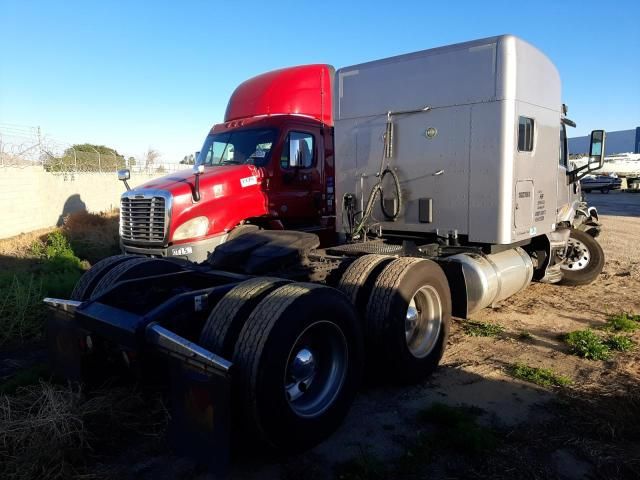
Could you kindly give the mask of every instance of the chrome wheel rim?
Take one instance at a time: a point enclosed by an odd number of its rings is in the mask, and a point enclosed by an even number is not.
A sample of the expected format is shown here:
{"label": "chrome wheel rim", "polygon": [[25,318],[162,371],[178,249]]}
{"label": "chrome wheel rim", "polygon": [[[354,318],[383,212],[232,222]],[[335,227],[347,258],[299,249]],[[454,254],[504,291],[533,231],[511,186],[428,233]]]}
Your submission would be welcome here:
{"label": "chrome wheel rim", "polygon": [[570,271],[578,271],[587,267],[590,261],[591,256],[588,247],[582,242],[574,238],[570,237],[567,243],[567,254],[564,262],[561,266],[562,269]]}
{"label": "chrome wheel rim", "polygon": [[347,373],[348,359],[348,349],[346,339],[342,331],[335,323],[327,321],[319,321],[310,325],[299,335],[289,353],[284,378],[284,391],[287,402],[296,415],[310,418],[319,416],[327,410],[333,403],[341,390]]}
{"label": "chrome wheel rim", "polygon": [[440,333],[442,322],[442,303],[439,295],[435,288],[431,286],[423,286],[414,294],[408,306],[405,319],[405,339],[409,350],[412,355],[417,358],[423,358],[429,355],[436,346]]}

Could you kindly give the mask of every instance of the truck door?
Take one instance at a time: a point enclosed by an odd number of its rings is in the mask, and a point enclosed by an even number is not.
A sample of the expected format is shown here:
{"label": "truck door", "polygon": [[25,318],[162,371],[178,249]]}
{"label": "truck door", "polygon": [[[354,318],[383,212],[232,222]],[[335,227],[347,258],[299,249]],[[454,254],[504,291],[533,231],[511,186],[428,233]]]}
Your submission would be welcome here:
{"label": "truck door", "polygon": [[322,202],[322,163],[323,139],[318,133],[308,128],[292,126],[285,134],[280,154],[275,165],[274,187],[269,196],[272,209],[288,228],[318,224]]}

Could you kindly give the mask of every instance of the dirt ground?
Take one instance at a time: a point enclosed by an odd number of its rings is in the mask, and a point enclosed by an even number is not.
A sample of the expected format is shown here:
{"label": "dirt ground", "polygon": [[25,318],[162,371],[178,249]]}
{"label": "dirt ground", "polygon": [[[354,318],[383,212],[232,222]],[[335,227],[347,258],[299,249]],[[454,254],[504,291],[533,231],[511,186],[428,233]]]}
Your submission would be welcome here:
{"label": "dirt ground", "polygon": [[[464,457],[450,453],[426,465],[420,475],[407,478],[594,478],[617,478],[635,474],[617,469],[617,455],[634,469],[640,467],[640,430],[632,434],[633,442],[617,438],[615,433],[608,438],[596,423],[594,432],[583,433],[589,421],[578,415],[571,419],[564,416],[573,409],[559,409],[556,404],[563,399],[588,399],[597,413],[599,400],[606,402],[612,399],[618,389],[622,392],[640,388],[640,356],[637,351],[618,355],[610,361],[590,361],[570,354],[561,337],[563,333],[604,325],[608,315],[623,312],[640,313],[640,194],[612,194],[605,200],[629,200],[634,207],[624,212],[635,216],[602,216],[603,230],[599,240],[606,254],[606,266],[598,280],[589,286],[571,287],[536,283],[493,308],[483,310],[472,316],[471,320],[494,323],[504,327],[504,333],[498,337],[472,337],[463,333],[463,320],[454,321],[446,353],[438,371],[424,384],[408,388],[389,387],[368,389],[360,395],[342,427],[333,436],[306,455],[283,464],[235,465],[234,478],[260,479],[286,477],[288,472],[313,471],[317,478],[330,478],[334,465],[363,457],[385,464],[403,455],[418,427],[415,421],[417,412],[435,402],[456,406],[463,405],[478,407],[484,411],[480,421],[498,429],[514,440],[510,448],[503,448],[494,453],[496,465],[465,465]],[[517,380],[508,375],[506,368],[517,361],[535,367],[549,368],[572,379],[573,385],[564,391],[543,388]],[[521,332],[530,332],[531,338],[521,339]],[[366,476],[344,478],[386,478],[386,476]],[[504,459],[515,450],[519,452],[511,459]],[[616,428],[614,420],[609,423],[609,428]]]}
{"label": "dirt ground", "polygon": [[[624,312],[640,314],[640,195],[613,193],[609,195],[592,194],[589,200],[611,214],[600,217],[604,226],[600,239],[607,260],[602,275],[590,286],[572,287],[534,283],[525,290],[498,305],[475,314],[470,320],[500,325],[505,330],[495,337],[476,337],[465,334],[463,320],[454,319],[446,352],[439,368],[428,381],[409,387],[383,385],[365,387],[339,430],[310,452],[289,458],[234,458],[231,474],[232,479],[297,479],[314,480],[339,478],[345,480],[387,479],[518,478],[542,479],[551,478],[640,478],[640,346],[630,352],[617,354],[607,361],[591,361],[571,355],[561,336],[571,331],[604,325],[609,315]],[[497,447],[483,452],[480,456],[450,448],[437,450],[428,458],[418,459],[418,467],[405,474],[396,468],[399,459],[405,458],[426,427],[416,420],[419,413],[435,403],[473,408],[479,414],[478,423],[494,432],[499,441]],[[163,442],[128,445],[101,457],[90,473],[77,478],[208,479],[207,475],[197,472],[189,461],[171,456]],[[516,363],[548,368],[571,379],[571,386],[545,388],[515,379],[508,374],[508,367]],[[344,463],[356,464],[356,469],[341,474]],[[640,345],[640,332],[635,332],[632,338]]]}

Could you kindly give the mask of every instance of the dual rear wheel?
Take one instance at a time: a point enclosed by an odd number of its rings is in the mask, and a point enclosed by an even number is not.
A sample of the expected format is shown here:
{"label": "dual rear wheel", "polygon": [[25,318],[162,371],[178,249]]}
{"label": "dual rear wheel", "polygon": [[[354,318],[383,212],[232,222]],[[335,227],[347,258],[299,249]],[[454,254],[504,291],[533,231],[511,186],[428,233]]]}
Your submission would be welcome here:
{"label": "dual rear wheel", "polygon": [[441,268],[433,261],[416,258],[393,258],[376,255],[365,255],[354,262],[345,272],[338,287],[349,296],[358,308],[365,332],[365,341],[368,371],[374,375],[381,375],[393,381],[404,382],[414,382],[425,378],[437,367],[446,346],[451,315],[451,297],[447,279]]}
{"label": "dual rear wheel", "polygon": [[244,444],[249,438],[253,444],[284,451],[301,451],[318,443],[335,430],[342,421],[353,401],[359,386],[363,365],[363,351],[361,326],[354,308],[344,295],[332,288],[314,284],[296,283],[270,278],[255,278],[244,282],[235,287],[214,307],[203,329],[199,343],[203,347],[232,359],[234,366],[232,387],[235,423],[242,426],[242,437]]}
{"label": "dual rear wheel", "polygon": [[242,282],[227,293],[211,312],[200,337],[199,344],[205,348],[231,359],[234,365],[233,380],[234,424],[241,425],[243,444],[249,438],[257,445],[283,451],[302,451],[320,442],[339,426],[355,398],[364,369],[365,353],[368,370],[403,382],[421,380],[435,369],[443,353],[448,333],[451,310],[451,301],[446,277],[438,265],[427,260],[369,255],[358,258],[345,272],[337,289],[315,284],[297,283],[275,278],[255,278]]}

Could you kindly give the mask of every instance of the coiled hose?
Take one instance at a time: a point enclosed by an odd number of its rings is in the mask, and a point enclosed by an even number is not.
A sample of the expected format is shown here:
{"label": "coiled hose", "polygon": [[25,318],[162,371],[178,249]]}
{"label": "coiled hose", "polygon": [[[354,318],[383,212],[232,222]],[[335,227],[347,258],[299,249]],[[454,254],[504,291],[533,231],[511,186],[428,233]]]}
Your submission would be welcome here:
{"label": "coiled hose", "polygon": [[[403,206],[400,183],[397,174],[387,166],[382,172],[379,177],[380,179],[373,187],[370,193],[360,221],[353,232],[354,237],[358,235],[363,231],[366,230],[367,224],[372,212],[374,203],[378,195],[380,195],[380,203],[382,212],[387,220],[395,220],[399,215]],[[387,175],[391,175],[396,193],[397,203],[397,207],[394,212],[390,213],[386,210],[384,203],[383,188],[382,186],[384,179]]]}

